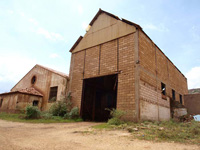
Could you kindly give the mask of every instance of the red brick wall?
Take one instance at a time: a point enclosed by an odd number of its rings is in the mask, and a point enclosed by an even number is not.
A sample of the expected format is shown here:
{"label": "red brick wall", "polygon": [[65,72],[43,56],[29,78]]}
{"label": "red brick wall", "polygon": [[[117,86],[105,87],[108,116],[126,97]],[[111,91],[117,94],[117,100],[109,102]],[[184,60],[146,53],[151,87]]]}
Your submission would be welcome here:
{"label": "red brick wall", "polygon": [[[167,85],[166,86],[167,92],[167,96],[172,97],[172,93],[171,91],[173,88],[176,92],[178,100],[179,98],[179,94],[183,94],[187,93],[187,81],[186,79],[178,70],[167,58],[153,43],[145,34],[140,31],[139,34],[139,53],[141,68],[140,78],[153,86],[157,87],[160,91],[161,89],[161,82],[162,82]],[[157,84],[155,83],[157,80]],[[156,75],[157,72],[157,77]]]}
{"label": "red brick wall", "polygon": [[[133,120],[135,119],[135,102],[134,97],[135,93],[134,82],[135,75],[134,74],[134,61],[135,45],[135,41],[134,34],[132,34],[113,40],[82,51],[77,52],[72,54],[70,70],[70,84],[72,95],[72,100],[75,105],[80,107],[81,102],[82,88],[83,70],[84,72],[84,78],[88,78],[102,75],[115,74],[118,70],[122,71],[118,75],[118,80],[117,109],[123,110],[127,111],[126,119]],[[99,63],[100,60],[100,65]]]}
{"label": "red brick wall", "polygon": [[73,106],[78,106],[80,109],[81,104],[82,88],[83,79],[83,75],[84,61],[85,51],[80,51],[80,52],[73,54],[72,55],[71,67],[70,72],[71,70],[70,75],[70,80],[71,78],[70,85],[71,83],[70,88],[69,90],[72,92],[72,98]]}
{"label": "red brick wall", "polygon": [[117,108],[121,110],[128,110],[127,115],[127,119],[131,120],[135,119],[135,97],[134,99],[135,93],[135,83],[134,85],[135,80],[135,76],[134,72],[135,72],[134,67],[135,59],[135,43],[136,45],[135,40],[134,34],[133,34],[126,36],[119,39],[119,70],[121,70],[123,72],[119,74],[118,79],[118,83]]}
{"label": "red brick wall", "polygon": [[[141,79],[140,87],[140,100],[143,101],[144,99],[144,95],[147,95],[146,99],[150,99],[148,103],[150,103],[150,101],[155,99],[155,91],[157,92],[156,96],[157,102],[154,104],[167,108],[169,108],[169,99],[172,98],[172,89],[174,89],[176,93],[176,100],[179,100],[179,94],[184,95],[182,94],[187,93],[187,80],[159,49],[141,30],[139,33],[139,47],[140,69],[140,81]],[[169,112],[167,109],[161,108],[163,109],[158,109],[158,115],[158,119],[162,119],[162,115],[166,119]],[[161,90],[161,82],[162,82],[167,85],[166,86],[166,95],[167,97],[163,99],[162,97]],[[150,84],[151,88],[147,87],[150,90],[143,90],[146,88],[142,88],[142,87]],[[142,82],[147,83],[146,85],[141,84]],[[144,106],[148,108],[148,105]],[[182,97],[182,98],[184,102],[184,98]],[[145,108],[141,108],[139,109],[143,109]],[[162,111],[162,114],[161,113],[160,111]],[[154,90],[151,89],[153,88]]]}
{"label": "red brick wall", "polygon": [[95,46],[95,47],[90,48],[86,50],[85,61],[84,77],[85,78],[87,78],[95,76],[99,74],[99,51],[100,47],[99,46]]}
{"label": "red brick wall", "polygon": [[147,38],[147,36],[140,31],[139,34],[139,52],[140,64],[143,68],[149,72],[154,75],[156,75],[156,70],[155,53],[155,47],[153,43]]}
{"label": "red brick wall", "polygon": [[101,45],[100,63],[100,74],[107,74],[112,73],[116,71],[117,71],[117,40],[113,40],[113,41],[108,42]]}
{"label": "red brick wall", "polygon": [[187,108],[189,114],[197,114],[195,115],[200,114],[200,94],[186,94],[188,95],[184,95],[185,103],[186,108]]}

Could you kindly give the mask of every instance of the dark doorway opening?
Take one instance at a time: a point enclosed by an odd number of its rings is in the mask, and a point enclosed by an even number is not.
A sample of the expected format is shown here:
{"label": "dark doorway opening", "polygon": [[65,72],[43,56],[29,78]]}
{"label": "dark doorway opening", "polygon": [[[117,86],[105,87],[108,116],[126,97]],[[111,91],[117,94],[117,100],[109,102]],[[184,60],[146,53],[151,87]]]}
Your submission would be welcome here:
{"label": "dark doorway opening", "polygon": [[83,84],[82,102],[81,107],[81,118],[82,116],[83,120],[90,121],[107,121],[110,117],[110,111],[109,111],[105,109],[109,109],[116,108],[117,98],[117,85],[118,75],[109,75],[107,76],[98,77],[94,78],[84,79]]}

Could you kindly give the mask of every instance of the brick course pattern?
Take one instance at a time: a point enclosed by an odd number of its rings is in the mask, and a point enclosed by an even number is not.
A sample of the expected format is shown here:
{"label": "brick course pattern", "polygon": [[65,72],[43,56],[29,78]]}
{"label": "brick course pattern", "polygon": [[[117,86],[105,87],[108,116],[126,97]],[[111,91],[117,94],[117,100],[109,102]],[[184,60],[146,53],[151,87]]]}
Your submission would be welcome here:
{"label": "brick course pattern", "polygon": [[73,104],[74,106],[78,106],[80,109],[81,104],[82,88],[83,79],[83,75],[84,61],[85,51],[81,51],[81,52],[73,54],[72,59],[73,59],[72,62],[71,67],[74,67],[69,70],[73,71],[69,74],[73,77],[72,78],[70,82],[74,84],[71,84],[70,91],[72,91],[72,98]]}
{"label": "brick course pattern", "polygon": [[119,70],[123,71],[118,75],[118,86],[117,105],[117,109],[122,110],[128,110],[128,112],[126,118],[126,119],[131,120],[132,120],[136,119],[134,115],[135,113],[135,97],[134,99],[135,93],[135,87],[134,83],[135,78],[134,71],[134,50],[135,52],[134,45],[137,43],[134,43],[135,39],[133,38],[136,33],[123,37],[119,39]]}
{"label": "brick course pattern", "polygon": [[[125,118],[128,120],[148,119],[157,120],[168,120],[170,117],[170,98],[172,98],[172,89],[174,89],[176,93],[176,100],[179,100],[179,95],[187,94],[187,80],[165,55],[142,30],[142,29],[129,22],[126,25],[123,29],[128,31],[128,26],[132,25],[134,26],[130,31],[132,33],[125,34],[119,37],[113,38],[103,43],[98,43],[103,40],[97,40],[95,46],[91,47],[87,40],[92,40],[86,37],[89,34],[99,35],[98,38],[103,38],[102,34],[105,34],[104,30],[110,29],[109,32],[116,34],[122,29],[114,28],[110,20],[116,23],[121,21],[111,19],[108,17],[114,17],[111,15],[105,16],[104,24],[107,26],[103,28],[101,18],[98,22],[98,17],[96,17],[98,23],[91,27],[90,31],[86,32],[85,40],[83,40],[82,45],[89,45],[86,49],[81,49],[80,44],[77,51],[72,52],[72,57],[70,73],[70,80],[71,88],[74,104],[80,107],[81,100],[83,79],[88,78],[108,75],[118,73],[117,105],[117,109],[121,110],[125,110],[128,112]],[[166,84],[166,94],[164,97],[161,93],[161,83]],[[153,114],[148,114],[150,110]],[[121,22],[121,25],[126,22]],[[96,28],[100,29],[97,32]]]}
{"label": "brick course pattern", "polygon": [[[135,52],[134,45],[134,34],[130,34],[121,38],[107,42],[97,46],[72,54],[71,62],[70,75],[71,83],[72,99],[74,106],[78,106],[80,109],[81,101],[83,77],[88,78],[95,77],[103,75],[116,74],[120,69],[121,73],[117,75],[118,77],[117,109],[128,111],[127,112],[126,119],[131,120],[135,120],[135,103],[134,98],[135,92],[134,94],[135,89],[134,82],[134,50]],[[84,76],[82,75],[84,71]]]}
{"label": "brick course pattern", "polygon": [[90,48],[86,50],[85,61],[84,77],[85,78],[89,78],[95,76],[97,76],[99,73],[99,54],[100,48],[99,46],[95,46],[95,47]]}
{"label": "brick course pattern", "polygon": [[[187,80],[167,58],[161,51],[144,33],[140,31],[139,34],[139,47],[140,69],[140,100],[148,102],[149,104],[151,103],[150,107],[148,108],[148,105],[143,105],[142,108],[140,104],[140,109],[148,109],[150,110],[147,111],[154,111],[150,109],[156,109],[153,105],[161,106],[167,108],[165,112],[161,112],[164,113],[168,112],[170,108],[170,104],[169,99],[172,98],[172,89],[175,90],[176,98],[177,102],[178,101],[180,100],[179,95],[180,95],[184,95],[184,93],[187,93]],[[149,116],[146,111],[142,111],[143,113],[141,117],[142,117],[143,120],[146,116],[151,117],[155,119],[160,120],[159,116],[159,111],[162,109],[158,109],[158,114],[151,114],[155,116]],[[165,84],[166,86],[166,96],[164,99],[161,93],[161,82]],[[169,117],[166,113],[164,117],[166,119]],[[183,96],[182,96],[183,102],[184,100]],[[140,103],[143,104],[141,101]]]}
{"label": "brick course pattern", "polygon": [[115,72],[113,71],[117,71],[117,40],[113,40],[113,41],[108,42],[101,45],[100,60],[100,74],[109,74]]}

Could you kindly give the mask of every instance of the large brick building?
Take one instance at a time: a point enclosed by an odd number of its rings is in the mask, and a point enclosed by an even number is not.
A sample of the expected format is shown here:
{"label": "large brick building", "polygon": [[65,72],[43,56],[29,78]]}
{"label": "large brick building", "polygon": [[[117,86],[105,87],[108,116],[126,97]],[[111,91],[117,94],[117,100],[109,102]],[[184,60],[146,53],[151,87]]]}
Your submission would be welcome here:
{"label": "large brick building", "polygon": [[81,116],[86,120],[91,120],[100,121],[108,119],[109,113],[105,108],[115,108],[127,111],[125,118],[129,120],[137,121],[140,120],[170,120],[170,100],[174,100],[179,101],[184,104],[184,99],[183,95],[188,92],[187,83],[187,79],[150,38],[146,34],[139,25],[124,19],[121,19],[114,15],[100,9],[89,25],[88,31],[84,36],[79,38],[73,46],[70,51],[72,53],[71,57],[70,76],[70,86],[69,88],[72,93],[72,97],[73,103],[79,107],[81,111]]}

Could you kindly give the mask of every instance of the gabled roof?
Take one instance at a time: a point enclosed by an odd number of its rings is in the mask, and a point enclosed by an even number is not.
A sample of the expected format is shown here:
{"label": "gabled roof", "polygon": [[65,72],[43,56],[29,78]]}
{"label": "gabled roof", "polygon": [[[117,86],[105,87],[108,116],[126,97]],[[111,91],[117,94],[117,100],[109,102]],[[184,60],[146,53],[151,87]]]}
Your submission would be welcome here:
{"label": "gabled roof", "polygon": [[99,16],[101,13],[105,13],[110,16],[118,20],[119,20],[121,19],[117,16],[115,16],[115,15],[100,9],[99,10],[95,16],[92,20],[89,25],[92,26],[95,21]]}
{"label": "gabled roof", "polygon": [[1,95],[7,95],[17,93],[25,94],[30,95],[38,96],[43,97],[43,95],[38,91],[34,88],[24,88],[26,89],[22,89],[14,91],[3,93],[0,94]]}
{"label": "gabled roof", "polygon": [[70,50],[71,53],[73,50],[79,43],[82,39],[84,37],[80,36],[75,43]]}
{"label": "gabled roof", "polygon": [[67,74],[57,71],[47,67],[37,64],[28,72],[28,73],[24,75],[22,79],[17,82],[13,87],[12,86],[11,92],[13,88],[22,80],[23,80],[23,79],[26,75],[30,73],[33,68],[37,67],[37,66],[49,71],[61,76],[68,79],[69,81],[69,78]]}
{"label": "gabled roof", "polygon": [[[113,18],[117,20],[119,20],[123,22],[136,27],[136,28],[143,29],[137,24],[122,18],[121,20],[118,16],[115,15],[100,9],[99,10],[92,20],[89,24],[91,27],[93,24],[99,16],[100,15],[103,13],[104,13]],[[72,47],[69,52],[72,52],[80,42],[83,38],[84,37],[80,36]]]}
{"label": "gabled roof", "polygon": [[37,64],[34,66],[38,66],[43,68],[47,70],[52,72],[61,76],[69,79],[68,75],[62,72],[57,71],[47,67]]}
{"label": "gabled roof", "polygon": [[[144,33],[154,44],[160,51],[173,65],[182,75],[185,79],[187,79],[182,73],[173,63],[164,53],[153,41],[143,30],[141,26],[135,23],[130,21],[123,18],[120,19],[119,17],[112,14],[103,10],[99,9],[99,10],[95,16],[92,20],[89,25],[92,26],[93,24],[102,12],[103,13],[104,13],[116,19],[125,23],[133,26],[137,28],[135,29],[138,29]],[[76,42],[72,47],[69,52],[72,52],[80,42],[83,38],[81,35],[78,40]]]}

